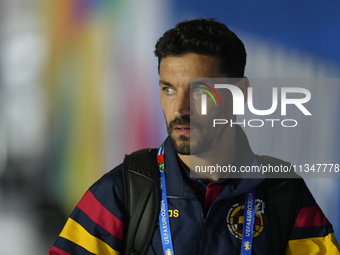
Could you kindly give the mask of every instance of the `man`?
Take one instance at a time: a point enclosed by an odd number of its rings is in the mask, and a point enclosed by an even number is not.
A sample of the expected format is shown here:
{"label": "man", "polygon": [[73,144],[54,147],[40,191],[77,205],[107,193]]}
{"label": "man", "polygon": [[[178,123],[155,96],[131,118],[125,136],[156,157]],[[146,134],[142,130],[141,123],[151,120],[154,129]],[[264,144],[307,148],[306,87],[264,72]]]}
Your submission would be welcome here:
{"label": "man", "polygon": [[[209,84],[190,85],[190,78],[236,78],[235,84],[245,95],[249,82],[244,76],[246,57],[244,46],[240,39],[224,25],[213,20],[200,19],[178,23],[175,28],[168,31],[157,41],[155,53],[159,61],[159,70],[162,108],[165,116],[169,136],[159,149],[157,159],[161,177],[162,194],[159,224],[149,230],[152,238],[147,244],[146,254],[241,254],[332,254],[340,254],[338,244],[331,225],[325,217],[302,180],[295,181],[292,190],[298,192],[293,195],[284,189],[279,198],[271,195],[291,181],[278,182],[256,178],[233,178],[229,174],[226,179],[215,176],[207,178],[201,175],[190,178],[189,172],[191,160],[202,165],[231,165],[238,168],[242,165],[256,166],[266,158],[255,155],[251,150],[244,132],[236,125],[219,127],[215,129],[208,125],[213,117],[225,116],[235,121],[237,117],[232,114],[232,101],[228,90],[220,91],[221,107],[212,111],[212,116],[204,116],[199,113],[201,98]],[[88,190],[73,212],[51,250],[49,255],[84,254],[121,254],[127,234],[122,229],[128,223],[122,174],[123,163],[105,175]],[[283,161],[272,159],[273,164]],[[209,99],[208,106],[213,103]]]}

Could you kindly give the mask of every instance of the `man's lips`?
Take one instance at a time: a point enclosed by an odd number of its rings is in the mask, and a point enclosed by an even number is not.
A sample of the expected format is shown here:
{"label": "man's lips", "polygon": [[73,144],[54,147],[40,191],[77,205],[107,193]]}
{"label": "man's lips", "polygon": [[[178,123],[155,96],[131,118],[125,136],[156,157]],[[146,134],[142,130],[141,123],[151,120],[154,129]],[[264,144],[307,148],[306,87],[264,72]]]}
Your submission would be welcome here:
{"label": "man's lips", "polygon": [[190,134],[190,130],[191,131],[194,129],[192,127],[185,125],[176,125],[174,128],[174,130],[177,134],[182,135],[186,135]]}

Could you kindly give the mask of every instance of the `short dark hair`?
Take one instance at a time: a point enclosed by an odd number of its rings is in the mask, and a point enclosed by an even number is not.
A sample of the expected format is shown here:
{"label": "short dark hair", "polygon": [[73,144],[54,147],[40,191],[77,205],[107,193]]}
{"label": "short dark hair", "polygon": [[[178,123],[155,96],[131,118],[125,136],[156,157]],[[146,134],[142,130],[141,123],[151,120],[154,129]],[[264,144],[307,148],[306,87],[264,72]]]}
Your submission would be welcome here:
{"label": "short dark hair", "polygon": [[220,60],[220,72],[230,78],[236,78],[243,77],[246,61],[246,52],[243,42],[238,38],[234,32],[230,31],[226,25],[216,21],[213,19],[196,19],[178,23],[173,29],[166,31],[156,44],[154,53],[158,59],[158,71],[159,69],[161,60],[168,56],[179,56],[188,53],[194,53],[214,56]]}

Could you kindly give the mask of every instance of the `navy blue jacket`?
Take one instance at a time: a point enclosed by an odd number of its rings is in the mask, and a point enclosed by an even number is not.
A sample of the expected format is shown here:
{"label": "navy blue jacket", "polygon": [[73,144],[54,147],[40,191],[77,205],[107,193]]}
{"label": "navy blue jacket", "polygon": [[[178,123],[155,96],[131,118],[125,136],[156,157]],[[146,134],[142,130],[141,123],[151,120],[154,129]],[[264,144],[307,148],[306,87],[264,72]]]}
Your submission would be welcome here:
{"label": "navy blue jacket", "polygon": [[[187,177],[170,142],[166,139],[165,146],[165,166],[167,190],[171,231],[173,240],[174,254],[179,255],[195,254],[234,255],[240,255],[241,246],[245,193],[249,188],[256,187],[256,207],[254,233],[252,254],[262,255],[271,254],[271,234],[265,200],[263,194],[262,179],[236,179],[226,182],[226,186],[211,206],[205,218],[201,204],[188,184]],[[49,255],[58,255],[119,254],[122,248],[124,217],[124,199],[122,177],[122,164],[106,174],[89,189],[74,210],[57,240],[50,251]],[[304,186],[298,200],[298,208],[295,208],[296,219],[287,248],[286,254],[339,254],[339,247],[334,235],[332,227],[320,209],[306,186]],[[242,133],[238,138],[238,152],[235,162],[236,166],[257,164],[256,158],[249,146],[246,136]],[[160,236],[159,225],[156,226],[152,241],[146,255],[164,254]]]}

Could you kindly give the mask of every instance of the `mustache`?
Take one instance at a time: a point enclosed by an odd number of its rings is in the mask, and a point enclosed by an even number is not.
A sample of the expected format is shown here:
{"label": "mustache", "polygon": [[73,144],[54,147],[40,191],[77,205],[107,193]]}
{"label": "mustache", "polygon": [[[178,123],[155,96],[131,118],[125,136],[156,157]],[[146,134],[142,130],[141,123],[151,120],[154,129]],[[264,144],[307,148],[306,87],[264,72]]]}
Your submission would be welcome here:
{"label": "mustache", "polygon": [[192,120],[191,121],[189,116],[183,116],[181,117],[177,117],[173,120],[169,122],[168,127],[168,131],[169,133],[175,129],[173,128],[177,125],[187,125],[193,128],[198,129],[202,129],[202,125],[199,123]]}

